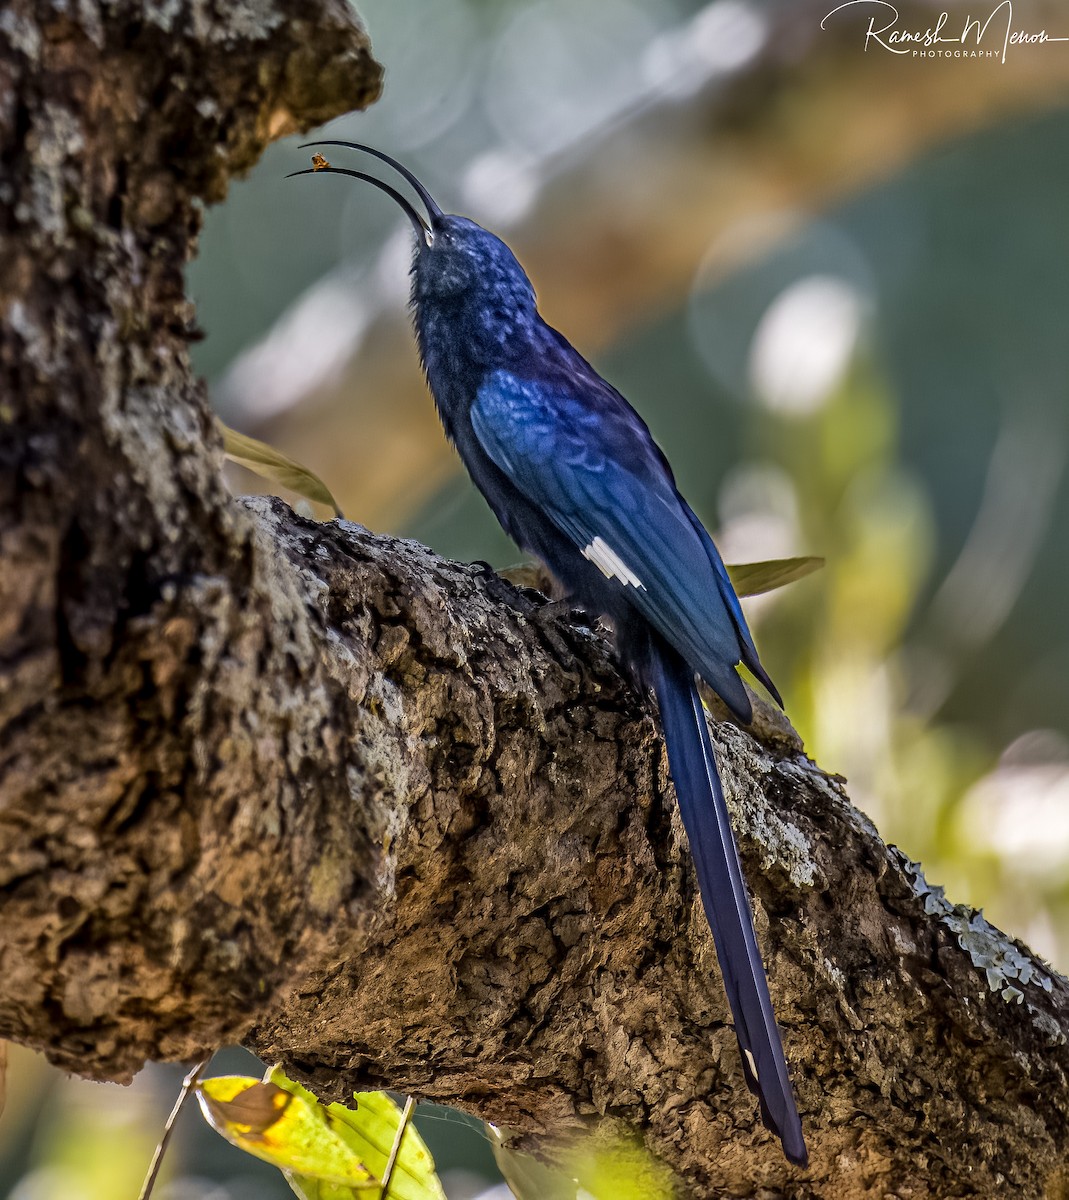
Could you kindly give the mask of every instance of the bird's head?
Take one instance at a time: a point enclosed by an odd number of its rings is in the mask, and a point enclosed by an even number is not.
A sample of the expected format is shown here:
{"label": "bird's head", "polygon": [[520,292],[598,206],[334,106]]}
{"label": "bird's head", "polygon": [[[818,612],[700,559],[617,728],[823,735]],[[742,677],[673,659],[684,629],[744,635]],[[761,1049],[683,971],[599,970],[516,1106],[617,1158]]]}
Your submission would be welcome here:
{"label": "bird's head", "polygon": [[491,301],[534,308],[534,293],[530,281],[509,247],[498,237],[466,217],[440,213],[432,222],[426,242],[420,243],[413,264],[413,296],[416,303],[462,304]]}
{"label": "bird's head", "polygon": [[474,318],[486,333],[503,334],[506,327],[526,326],[535,318],[535,299],[533,286],[511,250],[501,239],[468,218],[445,213],[412,171],[382,152],[365,145],[340,141],[322,141],[306,144],[312,146],[341,146],[366,152],[389,164],[413,187],[426,211],[426,217],[403,195],[384,181],[363,172],[334,167],[320,159],[315,167],[294,174],[340,174],[368,182],[390,196],[406,214],[416,235],[412,296],[418,320],[426,310],[442,309]]}

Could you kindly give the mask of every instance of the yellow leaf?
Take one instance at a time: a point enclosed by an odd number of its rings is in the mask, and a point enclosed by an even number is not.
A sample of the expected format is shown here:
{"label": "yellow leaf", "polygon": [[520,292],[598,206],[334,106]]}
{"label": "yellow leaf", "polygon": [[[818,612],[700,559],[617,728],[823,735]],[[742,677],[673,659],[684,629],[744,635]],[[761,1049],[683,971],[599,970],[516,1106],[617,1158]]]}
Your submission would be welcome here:
{"label": "yellow leaf", "polygon": [[266,479],[317,503],[330,507],[339,518],[343,515],[331,493],[321,479],[311,471],[265,443],[231,429],[216,417],[216,423],[223,438],[226,457]]}
{"label": "yellow leaf", "polygon": [[740,597],[757,595],[777,589],[804,577],[823,567],[825,559],[810,556],[760,562],[728,565],[726,569],[736,592]]}
{"label": "yellow leaf", "polygon": [[[289,1080],[277,1066],[268,1071],[262,1082],[248,1077],[221,1077],[203,1081],[196,1091],[207,1122],[234,1145],[281,1168],[294,1192],[304,1200],[381,1200],[381,1182],[400,1125],[401,1112],[385,1092],[357,1093],[353,1108],[337,1103],[323,1105],[310,1091]],[[388,1191],[388,1200],[446,1200],[430,1151],[415,1128],[409,1124],[404,1128]]]}
{"label": "yellow leaf", "polygon": [[347,1142],[334,1132],[321,1105],[285,1090],[273,1082],[246,1077],[225,1076],[204,1080],[197,1086],[197,1094],[203,1114],[210,1125],[235,1146],[288,1172],[307,1174],[330,1183],[365,1189],[379,1183]]}

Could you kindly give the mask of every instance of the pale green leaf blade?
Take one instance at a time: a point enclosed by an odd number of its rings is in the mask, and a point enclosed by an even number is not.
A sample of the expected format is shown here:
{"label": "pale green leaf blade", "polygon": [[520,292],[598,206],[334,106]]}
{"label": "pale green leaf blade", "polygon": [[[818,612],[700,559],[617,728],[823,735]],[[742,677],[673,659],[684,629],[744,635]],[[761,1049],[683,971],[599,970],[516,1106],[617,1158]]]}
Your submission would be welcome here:
{"label": "pale green leaf blade", "polygon": [[727,565],[727,571],[736,592],[740,597],[757,595],[781,588],[814,572],[824,566],[825,561],[822,557],[808,556],[777,560]]}
{"label": "pale green leaf blade", "polygon": [[[301,1200],[380,1200],[381,1190],[377,1181],[359,1187],[351,1187],[334,1183],[324,1180],[283,1171],[282,1173],[294,1194]],[[392,1199],[393,1190],[391,1185],[390,1194]]]}
{"label": "pale green leaf blade", "polygon": [[579,1145],[574,1156],[566,1160],[566,1169],[573,1173],[579,1184],[580,1192],[594,1200],[673,1200],[677,1193],[672,1173],[645,1148],[637,1137],[613,1132],[595,1134],[591,1144]]}
{"label": "pale green leaf blade", "polygon": [[516,1200],[576,1200],[578,1186],[575,1178],[568,1175],[561,1168],[549,1166],[529,1155],[513,1149],[501,1130],[492,1125],[486,1126],[496,1164]]}
{"label": "pale green leaf blade", "polygon": [[[401,1118],[401,1111],[385,1092],[355,1093],[355,1108],[334,1102],[325,1108],[331,1130],[344,1141],[376,1178],[382,1178]],[[446,1200],[430,1151],[412,1123],[405,1128],[389,1188],[389,1200]],[[311,1093],[284,1075],[280,1068],[276,1067],[268,1071],[267,1079],[297,1096],[312,1097]],[[292,1179],[291,1184],[310,1200],[343,1200],[328,1191],[305,1191],[306,1180]]]}
{"label": "pale green leaf blade", "polygon": [[671,1200],[676,1194],[672,1172],[645,1148],[637,1137],[623,1122],[605,1119],[589,1132],[558,1143],[548,1150],[553,1164],[540,1161],[512,1147],[509,1132],[490,1124],[487,1128],[496,1162],[517,1200]]}
{"label": "pale green leaf blade", "polygon": [[313,501],[331,508],[339,518],[343,515],[333,496],[323,481],[310,470],[267,444],[232,429],[216,417],[216,422],[224,441],[224,450],[227,458],[268,480]]}

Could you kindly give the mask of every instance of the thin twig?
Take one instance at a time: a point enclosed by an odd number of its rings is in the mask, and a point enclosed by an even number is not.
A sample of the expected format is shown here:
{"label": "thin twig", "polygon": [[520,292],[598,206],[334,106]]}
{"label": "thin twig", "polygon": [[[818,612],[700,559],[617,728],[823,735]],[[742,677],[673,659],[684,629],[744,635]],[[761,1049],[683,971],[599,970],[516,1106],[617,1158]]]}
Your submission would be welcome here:
{"label": "thin twig", "polygon": [[195,1065],[188,1073],[183,1081],[182,1088],[167,1120],[137,1200],[149,1200],[161,1166],[164,1154],[170,1140],[175,1122],[188,1097],[195,1087],[201,1075],[210,1062],[211,1055]]}
{"label": "thin twig", "polygon": [[402,1111],[394,1141],[384,1171],[380,1195],[380,1200],[386,1200],[390,1182],[399,1155],[401,1143],[416,1102],[415,1096],[406,1096],[405,1104]]}

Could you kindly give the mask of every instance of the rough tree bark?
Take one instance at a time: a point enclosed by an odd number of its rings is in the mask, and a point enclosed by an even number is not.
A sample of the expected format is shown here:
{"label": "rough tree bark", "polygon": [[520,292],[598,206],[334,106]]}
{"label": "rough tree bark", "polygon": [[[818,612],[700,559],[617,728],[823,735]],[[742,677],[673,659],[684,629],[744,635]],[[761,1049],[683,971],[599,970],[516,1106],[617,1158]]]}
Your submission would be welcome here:
{"label": "rough tree bark", "polygon": [[381,73],[343,0],[262,0],[254,5],[82,1],[77,5],[9,3],[0,15],[0,669],[0,1031],[84,1076],[127,1080],[146,1059],[189,1059],[230,1041],[282,1059],[326,1096],[379,1084],[459,1104],[540,1138],[606,1112],[632,1123],[678,1175],[680,1194],[795,1197],[1066,1196],[1069,986],[975,914],[953,906],[871,828],[780,725],[715,730],[814,1159],[810,1172],[793,1170],[754,1120],[654,727],[599,634],[488,574],[346,523],[310,524],[276,502],[234,503],[224,491],[208,405],[185,356],[193,318],[181,286],[201,198],[215,199],[270,138],[372,100]]}

